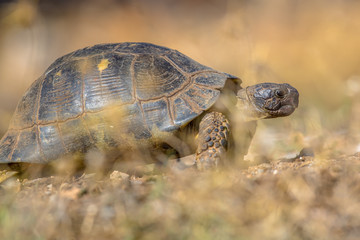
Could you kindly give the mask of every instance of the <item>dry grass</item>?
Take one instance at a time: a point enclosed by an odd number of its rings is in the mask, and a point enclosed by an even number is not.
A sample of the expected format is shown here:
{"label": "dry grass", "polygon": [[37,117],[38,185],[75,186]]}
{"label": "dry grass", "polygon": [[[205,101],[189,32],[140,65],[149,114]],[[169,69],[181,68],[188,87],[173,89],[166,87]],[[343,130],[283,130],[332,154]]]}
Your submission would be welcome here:
{"label": "dry grass", "polygon": [[15,180],[8,181],[1,191],[0,226],[2,239],[357,239],[360,233],[360,220],[358,214],[360,210],[360,160],[359,156],[349,156],[344,158],[321,161],[307,157],[293,162],[281,162],[257,165],[244,170],[223,170],[219,172],[211,172],[201,173],[191,170],[179,172],[166,171],[161,174],[153,174],[136,177],[114,172],[108,177],[97,178],[93,173],[76,178],[55,177],[26,180],[20,183]]}
{"label": "dry grass", "polygon": [[[356,1],[334,1],[318,0],[305,3],[291,0],[259,1],[214,0],[210,1],[122,1],[60,1],[21,1],[10,4],[0,4],[0,133],[4,134],[17,102],[24,91],[56,58],[75,49],[102,42],[147,41],[177,49],[204,64],[241,77],[246,85],[264,81],[287,82],[298,88],[301,96],[299,109],[289,118],[261,121],[247,157],[249,168],[223,169],[218,172],[200,173],[191,170],[179,172],[165,170],[138,177],[115,173],[103,176],[88,174],[81,176],[72,175],[22,180],[11,179],[0,187],[0,239],[357,239],[360,233],[360,174],[359,154],[352,155],[360,150],[360,44],[360,4]],[[278,159],[294,157],[302,148],[311,146],[316,156],[285,162]]]}

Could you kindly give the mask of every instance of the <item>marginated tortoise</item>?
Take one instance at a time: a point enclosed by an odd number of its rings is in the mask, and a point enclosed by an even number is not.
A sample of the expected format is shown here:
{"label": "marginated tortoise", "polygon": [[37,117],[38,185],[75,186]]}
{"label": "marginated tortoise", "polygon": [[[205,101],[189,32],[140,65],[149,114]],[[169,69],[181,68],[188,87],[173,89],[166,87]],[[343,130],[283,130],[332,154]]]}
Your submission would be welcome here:
{"label": "marginated tortoise", "polygon": [[[291,114],[298,105],[298,91],[288,84],[262,83],[241,89],[241,80],[235,76],[204,66],[175,50],[147,43],[128,43],[100,44],[75,51],[57,59],[27,90],[18,104],[8,130],[1,140],[0,147],[0,163],[24,162],[33,163],[45,163],[59,158],[69,153],[85,152],[93,148],[100,148],[104,150],[112,148],[126,149],[136,146],[146,146],[164,141],[169,137],[182,130],[191,122],[197,121],[198,133],[196,144],[196,158],[198,167],[202,169],[218,164],[219,156],[226,152],[230,136],[229,113],[236,111],[246,121],[253,121],[263,118],[283,117]],[[222,95],[231,103],[215,104],[220,101]]]}

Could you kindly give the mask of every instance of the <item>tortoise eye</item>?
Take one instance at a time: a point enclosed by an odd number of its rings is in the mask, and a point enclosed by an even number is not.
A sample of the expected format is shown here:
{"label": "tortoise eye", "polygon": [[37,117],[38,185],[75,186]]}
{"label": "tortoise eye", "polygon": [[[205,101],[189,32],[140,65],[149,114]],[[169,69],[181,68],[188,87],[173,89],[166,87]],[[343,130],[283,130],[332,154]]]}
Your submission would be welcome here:
{"label": "tortoise eye", "polygon": [[281,98],[285,97],[285,93],[286,94],[284,90],[277,89],[276,91],[275,89],[275,95],[280,98]]}

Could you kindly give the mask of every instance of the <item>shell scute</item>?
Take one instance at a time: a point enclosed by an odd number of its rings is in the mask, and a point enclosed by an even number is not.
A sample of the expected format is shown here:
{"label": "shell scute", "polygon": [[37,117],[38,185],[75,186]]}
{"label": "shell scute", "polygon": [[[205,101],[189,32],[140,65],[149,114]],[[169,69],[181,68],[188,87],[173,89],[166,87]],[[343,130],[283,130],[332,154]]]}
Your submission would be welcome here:
{"label": "shell scute", "polygon": [[39,127],[39,136],[41,145],[43,152],[44,155],[46,159],[55,159],[62,155],[66,150],[63,145],[61,135],[57,126],[58,125],[53,124],[52,125],[40,126]]}
{"label": "shell scute", "polygon": [[[131,63],[133,60],[134,56],[128,55],[107,54],[103,56],[96,56],[88,60],[87,59],[85,70],[83,71],[84,85],[84,91],[85,111],[98,111],[110,105],[123,104],[134,102],[133,89],[133,83],[131,73]],[[99,69],[99,64],[105,59],[108,63],[108,65]]]}
{"label": "shell scute", "polygon": [[206,88],[193,85],[192,87],[187,90],[184,94],[188,95],[187,99],[188,99],[195,103],[199,109],[203,110],[203,111],[208,109],[214,104],[218,97],[220,93],[220,91],[215,89]]}
{"label": "shell scute", "polygon": [[82,112],[82,73],[78,69],[78,61],[73,61],[63,64],[62,67],[53,69],[46,77],[43,82],[41,91],[38,116],[39,123],[45,123],[57,121],[63,121],[81,114]]}
{"label": "shell scute", "polygon": [[136,60],[134,66],[134,83],[135,85],[137,98],[141,100],[147,100],[155,98],[159,98],[171,95],[180,90],[188,80],[183,74],[162,57],[146,54],[148,55],[140,55]]}
{"label": "shell scute", "polygon": [[41,151],[40,145],[38,143],[38,133],[37,126],[34,126],[34,127],[21,130],[18,137],[18,141],[16,145],[13,150],[12,158],[12,162],[23,162],[21,161],[36,163],[42,163],[47,161],[44,157]]}
{"label": "shell scute", "polygon": [[172,51],[172,52],[166,55],[166,57],[176,64],[179,68],[181,68],[184,72],[191,73],[199,71],[211,70],[212,69],[199,63],[183,54],[177,51]]}
{"label": "shell scute", "polygon": [[18,138],[19,131],[9,130],[3,137],[1,140],[0,145],[0,159],[1,161],[0,162],[4,162],[6,159],[6,162],[9,162],[12,158],[12,153],[17,141],[17,136]]}
{"label": "shell scute", "polygon": [[41,77],[35,81],[28,89],[19,102],[17,107],[10,124],[10,128],[19,129],[26,127],[32,126],[32,125],[36,124],[36,118],[37,110],[39,102],[38,95],[40,91],[42,85],[43,77]]}
{"label": "shell scute", "polygon": [[172,115],[169,111],[170,107],[168,106],[168,102],[164,99],[163,98],[156,101],[152,101],[144,102],[143,101],[142,106],[144,113],[144,117],[148,126],[152,129],[157,130],[155,129],[160,129],[163,131],[170,131],[168,132],[175,130],[176,127],[175,127],[172,119]]}
{"label": "shell scute", "polygon": [[61,132],[61,136],[62,142],[67,152],[74,152],[76,151],[81,152],[85,152],[86,149],[91,146],[91,137],[89,132],[88,131],[81,118],[77,118],[75,119],[71,119],[67,121],[60,123],[59,124],[59,128]]}
{"label": "shell scute", "polygon": [[199,85],[203,85],[209,87],[217,89],[220,89],[224,87],[225,83],[228,78],[229,77],[225,74],[224,73],[211,71],[212,72],[204,72],[197,74],[192,77],[194,79],[194,83]]}
{"label": "shell scute", "polygon": [[174,124],[179,127],[186,125],[186,124],[199,115],[199,112],[194,110],[186,100],[179,96],[174,101],[173,109],[174,113]]}

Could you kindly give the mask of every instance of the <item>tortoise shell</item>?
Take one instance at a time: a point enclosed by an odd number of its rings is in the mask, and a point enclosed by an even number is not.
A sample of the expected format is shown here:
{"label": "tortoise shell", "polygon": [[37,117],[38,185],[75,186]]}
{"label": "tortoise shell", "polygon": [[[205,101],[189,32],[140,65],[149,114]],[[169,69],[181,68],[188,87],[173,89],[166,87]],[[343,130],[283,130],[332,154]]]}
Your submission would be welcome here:
{"label": "tortoise shell", "polygon": [[175,50],[146,43],[121,43],[119,44],[100,44],[75,51],[57,59],[45,72],[42,76],[33,83],[19,102],[7,132],[0,142],[0,162],[48,162],[58,158],[67,153],[86,150],[97,145],[114,146],[123,144],[132,140],[137,141],[143,139],[151,139],[160,133],[173,132],[184,126],[213,105],[218,98],[221,90],[224,86],[227,79],[236,77],[215,70],[200,64]]}

